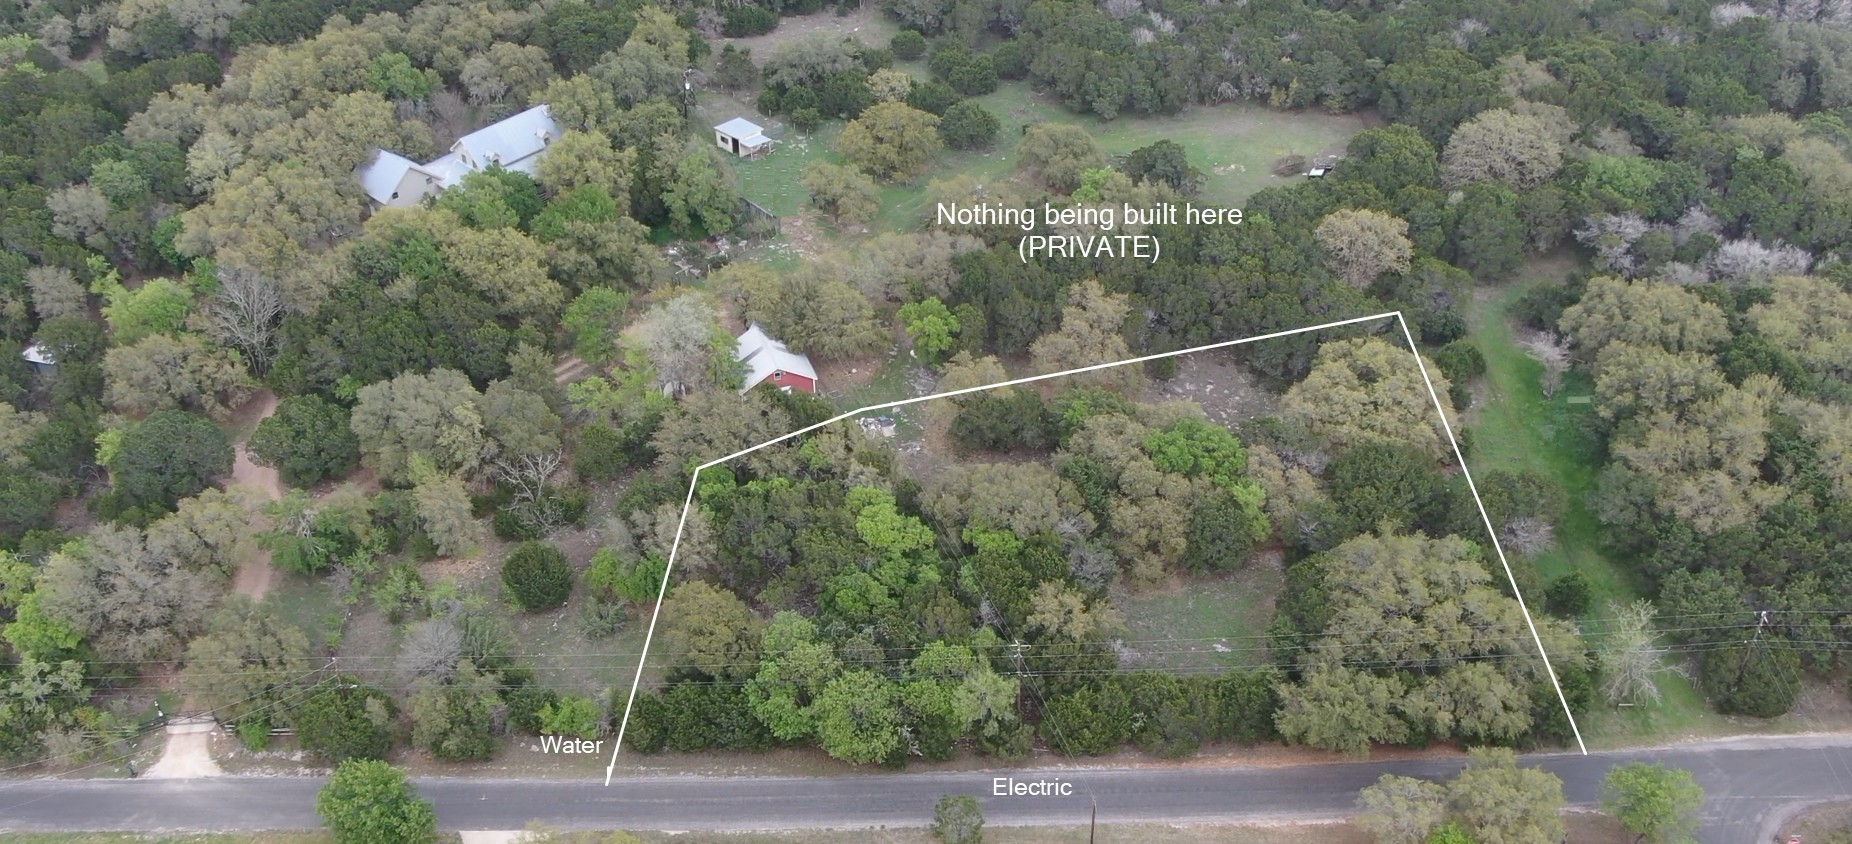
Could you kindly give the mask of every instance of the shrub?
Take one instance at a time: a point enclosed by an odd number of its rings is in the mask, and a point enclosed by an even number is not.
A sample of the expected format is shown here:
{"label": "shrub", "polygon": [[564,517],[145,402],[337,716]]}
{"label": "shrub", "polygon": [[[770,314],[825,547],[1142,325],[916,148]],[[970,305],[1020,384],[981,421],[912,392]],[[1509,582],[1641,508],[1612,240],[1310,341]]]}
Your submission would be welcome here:
{"label": "shrub", "polygon": [[791,116],[793,127],[803,134],[810,134],[820,127],[823,117],[818,108],[805,106],[792,111]]}
{"label": "shrub", "polygon": [[1592,599],[1592,590],[1585,576],[1579,571],[1573,571],[1551,583],[1546,590],[1545,599],[1546,608],[1549,613],[1564,618],[1573,619],[1581,616],[1587,611]]}
{"label": "shrub", "polygon": [[236,734],[241,744],[248,750],[255,752],[263,751],[268,748],[271,726],[268,715],[253,715],[241,719],[236,726]]}
{"label": "shrub", "polygon": [[937,80],[914,85],[906,100],[908,106],[936,115],[942,115],[963,98],[946,83]]}
{"label": "shrub", "polygon": [[1464,317],[1454,310],[1440,309],[1421,310],[1415,317],[1416,327],[1423,342],[1432,345],[1450,344],[1466,335],[1467,327]]}
{"label": "shrub", "polygon": [[587,481],[605,481],[614,480],[633,463],[635,452],[633,446],[618,428],[598,422],[590,422],[578,431],[578,443],[573,455],[572,467],[575,474]]}
{"label": "shrub", "polygon": [[982,841],[983,814],[980,806],[974,797],[967,795],[946,795],[939,800],[935,807],[934,818],[931,829],[935,838],[948,844],[977,844]]}
{"label": "shrub", "polygon": [[539,612],[555,608],[565,603],[571,592],[573,573],[572,567],[562,552],[547,544],[531,541],[518,545],[504,562],[502,570],[502,581],[515,601],[528,612]]}
{"label": "shrub", "polygon": [[559,702],[560,696],[552,690],[529,683],[513,689],[505,695],[509,724],[529,734],[541,734],[545,723],[540,713]]}
{"label": "shrub", "polygon": [[339,477],[351,472],[359,462],[358,440],[349,426],[349,413],[346,409],[313,395],[287,397],[277,407],[275,413],[260,422],[250,441],[250,450],[255,462],[276,468],[283,482],[300,487],[312,485],[324,478]]}
{"label": "shrub", "polygon": [[1769,718],[1786,713],[1793,705],[1800,680],[1800,657],[1797,649],[1775,637],[1764,636],[1755,645],[1745,642],[1705,652],[1701,665],[1702,687],[1721,714]]}
{"label": "shrub", "polygon": [[981,96],[995,91],[998,85],[998,78],[991,56],[978,54],[962,65],[953,69],[945,80],[958,92],[967,96]]}
{"label": "shrub", "polygon": [[443,761],[467,761],[489,759],[494,753],[494,716],[492,709],[499,699],[494,695],[455,685],[444,687],[429,687],[414,694],[408,704],[412,718],[412,744]]}
{"label": "shrub", "polygon": [[596,738],[601,729],[601,717],[596,703],[589,699],[580,697],[564,697],[555,702],[542,707],[538,714],[541,725],[541,733],[549,735],[569,735],[588,740]]}
{"label": "shrub", "polygon": [[760,112],[766,114],[776,114],[782,112],[782,97],[778,89],[770,87],[762,89],[756,101],[755,105]]}
{"label": "shrub", "polygon": [[585,575],[586,583],[602,598],[613,599],[639,605],[654,602],[660,594],[662,578],[667,567],[666,561],[659,554],[649,553],[637,560],[625,561],[614,549],[605,548],[598,551]]}
{"label": "shrub", "polygon": [[578,623],[578,630],[582,636],[595,639],[607,638],[622,631],[628,619],[627,605],[621,602],[607,601],[595,596],[581,605]]}
{"label": "shrub", "polygon": [[915,60],[925,55],[927,46],[925,38],[921,33],[911,30],[902,30],[890,40],[890,49],[896,58],[905,61]]}
{"label": "shrub", "polygon": [[403,773],[384,762],[373,760],[350,760],[341,764],[318,794],[316,808],[339,844],[423,844],[437,840],[435,813],[428,802],[419,797]]}
{"label": "shrub", "polygon": [[1019,42],[1011,41],[999,46],[992,54],[993,63],[998,77],[1009,80],[1018,80],[1028,76],[1029,64],[1026,52]]}
{"label": "shrub", "polygon": [[953,105],[945,111],[938,130],[947,147],[962,150],[973,150],[989,146],[994,140],[1000,128],[1000,123],[997,117],[976,101],[967,100]]}
{"label": "shrub", "polygon": [[337,763],[350,759],[383,759],[391,750],[391,738],[388,728],[394,716],[392,700],[380,690],[358,685],[344,678],[334,685],[308,698],[294,714],[293,719],[301,748],[326,762]]}
{"label": "shrub", "polygon": [[746,5],[728,9],[725,13],[722,34],[730,38],[750,37],[770,33],[775,29],[778,23],[778,15],[760,6]]}
{"label": "shrub", "polygon": [[1073,692],[1049,699],[1043,721],[1043,740],[1066,754],[1099,755],[1113,751],[1131,735],[1133,719],[1131,700],[1115,677],[1103,679],[1082,685]]}
{"label": "shrub", "polygon": [[527,519],[510,509],[500,509],[495,512],[491,523],[493,532],[498,538],[510,541],[537,540],[541,535],[541,531]]}

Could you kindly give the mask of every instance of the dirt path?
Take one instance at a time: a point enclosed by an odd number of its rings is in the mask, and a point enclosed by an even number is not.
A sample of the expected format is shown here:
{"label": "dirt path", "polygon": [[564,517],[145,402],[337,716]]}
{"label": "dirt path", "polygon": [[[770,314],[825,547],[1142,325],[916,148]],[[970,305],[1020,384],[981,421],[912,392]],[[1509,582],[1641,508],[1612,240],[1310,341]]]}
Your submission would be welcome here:
{"label": "dirt path", "polygon": [[[245,442],[236,444],[232,483],[255,490],[265,502],[279,500],[283,494],[278,472],[274,469],[259,466],[250,460]],[[275,572],[270,563],[271,551],[259,548],[237,571],[233,580],[233,592],[260,602],[273,583]],[[247,410],[254,423],[270,416],[275,411],[278,401],[273,393],[266,390],[254,398]]]}
{"label": "dirt path", "polygon": [[218,729],[217,724],[209,719],[199,721],[179,721],[166,727],[167,737],[161,758],[143,776],[149,779],[189,779],[220,776],[223,772],[211,755],[212,740]]}

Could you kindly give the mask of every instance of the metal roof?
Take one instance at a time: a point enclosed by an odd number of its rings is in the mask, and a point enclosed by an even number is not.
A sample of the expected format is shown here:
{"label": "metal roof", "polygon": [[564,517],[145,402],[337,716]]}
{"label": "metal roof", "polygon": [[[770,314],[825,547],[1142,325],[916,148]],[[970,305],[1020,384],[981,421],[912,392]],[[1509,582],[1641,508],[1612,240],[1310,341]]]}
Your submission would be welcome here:
{"label": "metal roof", "polygon": [[453,145],[452,150],[465,149],[474,157],[475,167],[486,167],[492,162],[500,163],[504,167],[511,167],[516,163],[536,154],[546,147],[549,140],[558,138],[561,133],[559,126],[551,117],[546,104],[541,104],[464,136]]}
{"label": "metal roof", "polygon": [[560,137],[562,131],[551,117],[546,104],[541,104],[464,136],[453,145],[450,152],[423,165],[386,150],[377,150],[374,159],[357,170],[356,174],[366,194],[381,205],[389,203],[407,171],[417,170],[435,177],[444,189],[454,187],[465,175],[498,162],[506,169],[533,174],[541,151],[547,147],[549,141]]}
{"label": "metal roof", "polygon": [[376,150],[376,158],[358,168],[357,175],[364,192],[375,201],[383,205],[390,202],[405,173],[409,170],[421,167],[417,163],[397,154],[383,150]]}
{"label": "metal roof", "polygon": [[735,117],[715,127],[715,130],[726,135],[743,140],[763,133],[763,128],[741,117]]}
{"label": "metal roof", "polygon": [[742,394],[777,372],[784,371],[806,377],[814,382],[817,378],[816,371],[806,356],[790,351],[784,343],[770,337],[754,322],[738,339],[736,359],[748,364],[748,372]]}

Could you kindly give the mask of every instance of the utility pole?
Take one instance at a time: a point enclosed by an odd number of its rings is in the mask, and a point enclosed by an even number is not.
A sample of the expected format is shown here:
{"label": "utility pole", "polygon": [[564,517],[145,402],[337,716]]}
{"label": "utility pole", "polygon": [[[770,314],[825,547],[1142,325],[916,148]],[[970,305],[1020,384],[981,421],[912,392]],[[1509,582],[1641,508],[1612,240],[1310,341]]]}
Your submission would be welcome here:
{"label": "utility pole", "polygon": [[1097,827],[1097,797],[1092,799],[1092,806],[1089,836],[1089,844],[1094,844]]}
{"label": "utility pole", "polygon": [[1759,610],[1758,615],[1758,621],[1751,641],[1745,649],[1743,657],[1739,662],[1738,672],[1732,686],[1732,691],[1739,687],[1748,661],[1764,629],[1769,622],[1769,610]]}

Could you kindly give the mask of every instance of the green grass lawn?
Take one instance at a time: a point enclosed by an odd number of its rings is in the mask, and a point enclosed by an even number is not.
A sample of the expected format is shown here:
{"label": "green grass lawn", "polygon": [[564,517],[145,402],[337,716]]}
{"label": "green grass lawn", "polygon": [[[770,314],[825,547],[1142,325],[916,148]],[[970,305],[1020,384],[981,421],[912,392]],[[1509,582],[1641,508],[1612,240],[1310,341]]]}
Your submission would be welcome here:
{"label": "green grass lawn", "polygon": [[279,571],[272,589],[265,596],[265,605],[308,634],[312,646],[319,648],[337,649],[341,643],[347,608],[340,603],[325,579]]}
{"label": "green grass lawn", "polygon": [[[1534,275],[1476,301],[1469,314],[1470,337],[1487,360],[1486,391],[1482,405],[1472,408],[1477,415],[1470,466],[1482,472],[1495,469],[1535,472],[1555,480],[1567,495],[1569,508],[1556,533],[1556,547],[1534,559],[1540,574],[1547,583],[1571,571],[1581,571],[1591,582],[1595,594],[1594,613],[1604,615],[1607,602],[1637,598],[1637,588],[1619,568],[1603,556],[1600,549],[1600,524],[1586,504],[1595,487],[1599,466],[1598,445],[1583,433],[1581,418],[1594,414],[1593,405],[1570,403],[1572,398],[1589,396],[1591,387],[1581,373],[1572,373],[1552,398],[1544,397],[1541,386],[1544,367],[1521,347],[1506,314],[1529,289],[1548,280],[1546,275]],[[1542,596],[1526,596],[1534,604]]]}
{"label": "green grass lawn", "polygon": [[[583,595],[579,595],[567,606],[558,610],[536,614],[514,613],[509,616],[518,653],[531,655],[519,662],[534,668],[537,682],[562,694],[596,698],[606,689],[615,689],[620,696],[627,695],[634,678],[649,620],[650,605],[635,614],[617,635],[593,639],[581,633],[579,613]],[[653,652],[645,676],[645,689],[657,682],[666,666],[658,664]],[[660,653],[662,642],[658,637],[651,650]]]}
{"label": "green grass lawn", "polygon": [[1172,587],[1113,597],[1115,606],[1124,616],[1127,630],[1126,641],[1135,655],[1127,655],[1126,667],[1191,672],[1264,665],[1269,661],[1264,646],[1267,625],[1272,621],[1274,599],[1284,585],[1281,569],[1256,560],[1244,571],[1220,577],[1190,577]]}

